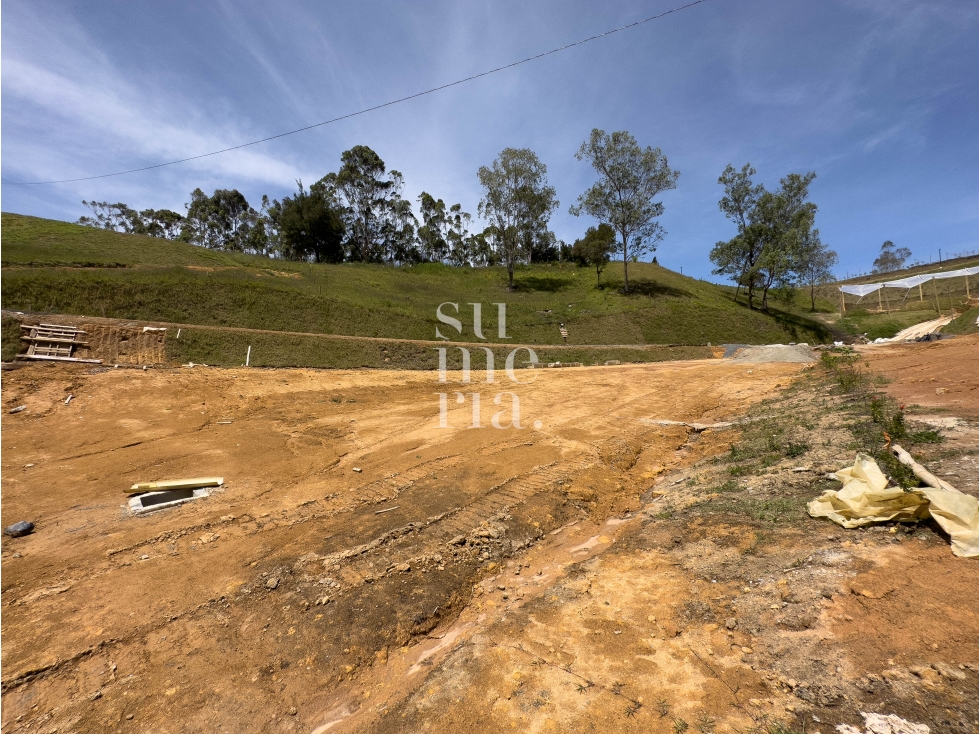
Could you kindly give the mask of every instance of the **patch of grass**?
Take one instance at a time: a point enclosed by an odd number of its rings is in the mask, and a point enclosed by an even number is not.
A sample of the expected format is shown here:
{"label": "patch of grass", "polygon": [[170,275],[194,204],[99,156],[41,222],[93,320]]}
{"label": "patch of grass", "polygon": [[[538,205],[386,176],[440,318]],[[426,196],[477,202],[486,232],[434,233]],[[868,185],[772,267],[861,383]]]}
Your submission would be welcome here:
{"label": "patch of grass", "polygon": [[733,480],[728,480],[714,488],[713,491],[719,493],[732,493],[741,491],[742,487],[739,483]]}
{"label": "patch of grass", "polygon": [[760,498],[743,497],[713,502],[705,505],[699,507],[712,513],[721,513],[740,516],[761,523],[770,523],[774,525],[798,520],[805,516],[805,510],[806,500],[801,498],[778,497],[774,498]]}
{"label": "patch of grass", "polygon": [[848,405],[840,406],[854,418],[848,427],[855,440],[852,448],[872,456],[876,460],[882,471],[903,488],[918,486],[919,481],[910,468],[901,463],[888,449],[891,442],[902,441],[904,448],[909,449],[919,443],[938,443],[943,440],[940,432],[933,430],[909,431],[903,410],[892,397],[876,391],[882,382],[860,365],[860,356],[848,348],[824,351],[821,361],[828,374],[833,377],[843,392],[852,397]]}
{"label": "patch of grass", "polygon": [[2,362],[10,362],[21,351],[23,342],[20,340],[21,332],[19,320],[9,317],[3,317],[0,326],[0,352],[2,352]]}
{"label": "patch of grass", "polygon": [[979,326],[977,326],[977,319],[979,319],[979,306],[975,306],[966,310],[941,329],[942,333],[961,335],[979,333]]}
{"label": "patch of grass", "polygon": [[775,415],[764,417],[746,424],[740,440],[732,446],[727,458],[730,462],[756,461],[750,464],[741,464],[728,470],[734,476],[744,476],[758,473],[762,470],[780,462],[785,458],[796,458],[808,452],[811,447],[807,437],[807,430],[796,415]]}
{"label": "patch of grass", "polygon": [[850,393],[867,384],[870,379],[869,373],[860,366],[861,359],[859,354],[849,347],[841,347],[823,351],[820,357],[822,366],[832,375],[843,392]]}

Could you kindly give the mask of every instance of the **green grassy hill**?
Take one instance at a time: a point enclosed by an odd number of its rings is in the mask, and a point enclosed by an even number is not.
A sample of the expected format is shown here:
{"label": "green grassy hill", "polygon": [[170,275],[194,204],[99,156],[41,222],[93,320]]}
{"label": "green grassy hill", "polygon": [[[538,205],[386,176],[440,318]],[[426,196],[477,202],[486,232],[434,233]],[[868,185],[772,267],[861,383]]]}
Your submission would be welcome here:
{"label": "green grassy hill", "polygon": [[515,292],[508,292],[504,268],[454,268],[433,263],[404,268],[350,263],[338,265],[307,264],[205,250],[188,244],[98,230],[67,223],[5,213],[2,217],[2,296],[4,309],[282,331],[421,340],[435,339],[437,305],[446,301],[459,303],[465,332],[451,338],[473,341],[471,303],[483,302],[483,331],[490,341],[496,340],[496,308],[492,303],[507,303],[507,329],[513,343],[563,344],[557,325],[566,323],[572,345],[718,344],[722,343],[825,342],[830,332],[793,306],[778,306],[765,315],[733,301],[733,290],[687,277],[655,265],[637,262],[629,268],[635,293],[621,294],[622,265],[613,263],[603,276],[603,288],[597,288],[594,270],[565,264],[518,267]]}

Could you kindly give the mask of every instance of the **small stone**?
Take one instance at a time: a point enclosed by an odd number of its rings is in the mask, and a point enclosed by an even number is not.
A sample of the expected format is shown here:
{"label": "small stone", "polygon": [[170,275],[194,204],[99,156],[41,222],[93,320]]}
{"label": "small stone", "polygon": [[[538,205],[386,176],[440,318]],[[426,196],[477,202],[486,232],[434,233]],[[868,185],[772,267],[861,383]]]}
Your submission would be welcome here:
{"label": "small stone", "polygon": [[126,720],[131,720],[134,718],[134,714],[130,713],[131,714],[127,714],[125,717]]}
{"label": "small stone", "polygon": [[149,559],[151,557],[147,554],[143,554],[139,556],[139,560],[144,561]]}
{"label": "small stone", "polygon": [[463,545],[466,541],[466,537],[463,535],[459,535],[450,540],[450,545]]}
{"label": "small stone", "polygon": [[734,618],[728,618],[725,623],[725,627],[729,630],[734,630],[737,625],[737,620]]}
{"label": "small stone", "polygon": [[35,527],[33,523],[28,521],[20,521],[5,528],[3,533],[11,537],[19,537],[27,535],[33,532]]}
{"label": "small stone", "polygon": [[741,646],[741,651],[746,654],[750,654],[753,653],[753,649],[751,647],[743,646],[742,648]]}
{"label": "small stone", "polygon": [[92,701],[94,701],[100,699],[103,695],[101,690],[97,690],[88,698]]}
{"label": "small stone", "polygon": [[269,590],[274,590],[278,587],[279,583],[279,579],[274,577],[268,579],[266,583],[266,588]]}
{"label": "small stone", "polygon": [[409,563],[405,562],[397,565],[394,570],[401,573],[406,573],[411,571],[411,567]]}
{"label": "small stone", "polygon": [[27,409],[27,405],[21,405],[14,408],[9,411],[10,414],[15,414],[21,412],[22,412]]}
{"label": "small stone", "polygon": [[287,711],[288,715],[293,716],[297,715],[298,711],[295,707],[290,707]]}
{"label": "small stone", "polygon": [[352,471],[356,473],[361,473],[362,471],[362,469],[358,467],[354,467],[353,469],[352,467]]}

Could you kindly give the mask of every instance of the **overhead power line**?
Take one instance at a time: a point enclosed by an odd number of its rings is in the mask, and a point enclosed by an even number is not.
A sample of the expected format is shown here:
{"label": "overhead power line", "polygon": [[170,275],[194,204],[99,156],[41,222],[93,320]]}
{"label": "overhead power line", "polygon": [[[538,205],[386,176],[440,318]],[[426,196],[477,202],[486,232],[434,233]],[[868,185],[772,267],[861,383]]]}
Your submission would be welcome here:
{"label": "overhead power line", "polygon": [[46,181],[18,182],[2,181],[3,185],[22,185],[26,186],[56,184],[91,180],[125,175],[165,167],[222,154],[314,129],[434,93],[484,77],[564,51],[653,21],[703,3],[709,0],[696,0],[649,17],[520,60],[413,94],[313,124],[248,142],[214,151],[156,164],[111,173],[68,179]]}

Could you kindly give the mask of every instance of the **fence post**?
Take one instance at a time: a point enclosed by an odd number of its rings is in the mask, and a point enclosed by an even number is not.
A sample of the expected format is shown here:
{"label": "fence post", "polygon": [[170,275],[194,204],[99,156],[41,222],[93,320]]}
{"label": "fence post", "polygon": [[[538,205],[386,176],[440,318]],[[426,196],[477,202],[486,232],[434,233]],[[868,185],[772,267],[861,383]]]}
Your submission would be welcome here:
{"label": "fence post", "polygon": [[246,360],[245,367],[250,366],[250,359],[251,345],[249,345],[247,349],[246,356]]}

